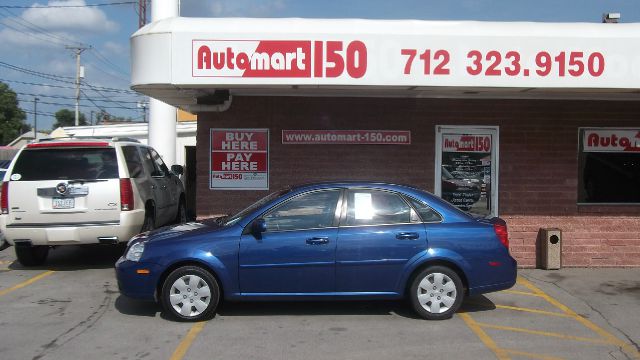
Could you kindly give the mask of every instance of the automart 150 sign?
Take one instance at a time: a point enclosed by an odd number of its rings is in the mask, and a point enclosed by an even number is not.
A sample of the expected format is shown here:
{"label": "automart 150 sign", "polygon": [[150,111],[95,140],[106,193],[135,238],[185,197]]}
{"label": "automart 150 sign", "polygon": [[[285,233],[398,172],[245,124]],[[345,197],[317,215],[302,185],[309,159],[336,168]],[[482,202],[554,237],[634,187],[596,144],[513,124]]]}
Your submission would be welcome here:
{"label": "automart 150 sign", "polygon": [[616,129],[605,128],[601,129],[585,129],[583,134],[583,150],[586,152],[640,152],[640,129]]}
{"label": "automart 150 sign", "polygon": [[210,189],[226,190],[268,190],[268,171],[269,163],[268,159],[269,135],[268,129],[211,129]]}
{"label": "automart 150 sign", "polygon": [[228,37],[204,33],[179,33],[174,36],[173,82],[181,84],[207,84],[214,81],[217,86],[239,84],[244,85],[291,84],[293,78],[296,85],[373,85],[396,86],[467,86],[534,87],[636,88],[640,74],[637,70],[640,60],[637,47],[628,46],[628,40],[612,37],[586,37],[574,31],[566,37],[551,35],[551,28],[536,24],[532,29],[540,29],[539,35],[504,36],[495,34],[488,25],[474,24],[480,31],[472,34],[451,25],[453,33],[446,35],[430,25],[424,25],[424,31],[438,35],[420,35],[405,29],[399,29],[397,34],[346,34],[333,36],[328,40],[324,34],[289,34],[284,40],[281,34],[261,33],[243,33]]}

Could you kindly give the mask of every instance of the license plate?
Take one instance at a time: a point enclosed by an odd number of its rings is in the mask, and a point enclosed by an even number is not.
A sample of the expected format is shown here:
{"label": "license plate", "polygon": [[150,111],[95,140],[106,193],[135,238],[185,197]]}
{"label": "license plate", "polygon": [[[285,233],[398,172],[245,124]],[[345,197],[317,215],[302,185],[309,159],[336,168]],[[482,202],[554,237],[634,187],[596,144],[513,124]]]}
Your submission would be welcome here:
{"label": "license plate", "polygon": [[75,204],[75,199],[73,198],[53,198],[52,201],[52,208],[55,209],[67,209],[74,208]]}

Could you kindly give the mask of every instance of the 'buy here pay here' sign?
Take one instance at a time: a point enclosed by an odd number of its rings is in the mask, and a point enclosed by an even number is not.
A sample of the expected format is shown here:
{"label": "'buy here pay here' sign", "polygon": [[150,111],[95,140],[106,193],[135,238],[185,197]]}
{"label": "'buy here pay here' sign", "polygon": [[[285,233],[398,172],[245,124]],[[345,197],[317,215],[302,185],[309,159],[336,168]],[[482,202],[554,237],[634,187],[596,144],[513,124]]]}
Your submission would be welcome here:
{"label": "'buy here pay here' sign", "polygon": [[268,190],[268,171],[269,163],[268,159],[269,133],[268,129],[211,129],[211,169],[210,188],[224,190]]}

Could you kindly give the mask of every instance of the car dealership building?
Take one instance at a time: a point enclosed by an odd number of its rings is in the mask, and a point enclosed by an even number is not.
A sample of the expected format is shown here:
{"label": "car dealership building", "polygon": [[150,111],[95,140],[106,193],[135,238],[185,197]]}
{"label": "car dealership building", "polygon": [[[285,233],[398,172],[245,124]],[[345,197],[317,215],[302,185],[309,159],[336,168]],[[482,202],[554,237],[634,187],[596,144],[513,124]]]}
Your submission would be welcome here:
{"label": "car dealership building", "polygon": [[523,267],[535,267],[540,229],[555,228],[562,230],[562,266],[640,266],[640,24],[535,23],[401,20],[192,18],[170,17],[148,24],[132,36],[132,88],[174,106],[198,114],[196,142],[196,214],[202,218],[236,211],[270,192],[292,184],[330,180],[374,180],[406,184],[431,191],[463,209],[482,216],[500,216],[508,222],[512,254]]}

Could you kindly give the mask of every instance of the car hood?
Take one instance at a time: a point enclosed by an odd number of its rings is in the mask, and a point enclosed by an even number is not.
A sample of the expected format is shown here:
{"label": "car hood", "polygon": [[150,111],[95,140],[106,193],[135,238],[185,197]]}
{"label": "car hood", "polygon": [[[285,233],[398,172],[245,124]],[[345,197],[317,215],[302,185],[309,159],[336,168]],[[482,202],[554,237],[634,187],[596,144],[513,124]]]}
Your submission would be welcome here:
{"label": "car hood", "polygon": [[193,235],[208,232],[216,231],[223,228],[219,224],[214,221],[203,221],[201,222],[191,222],[167,226],[156,229],[148,233],[146,237],[148,242],[154,242],[163,240],[174,239],[186,234]]}

